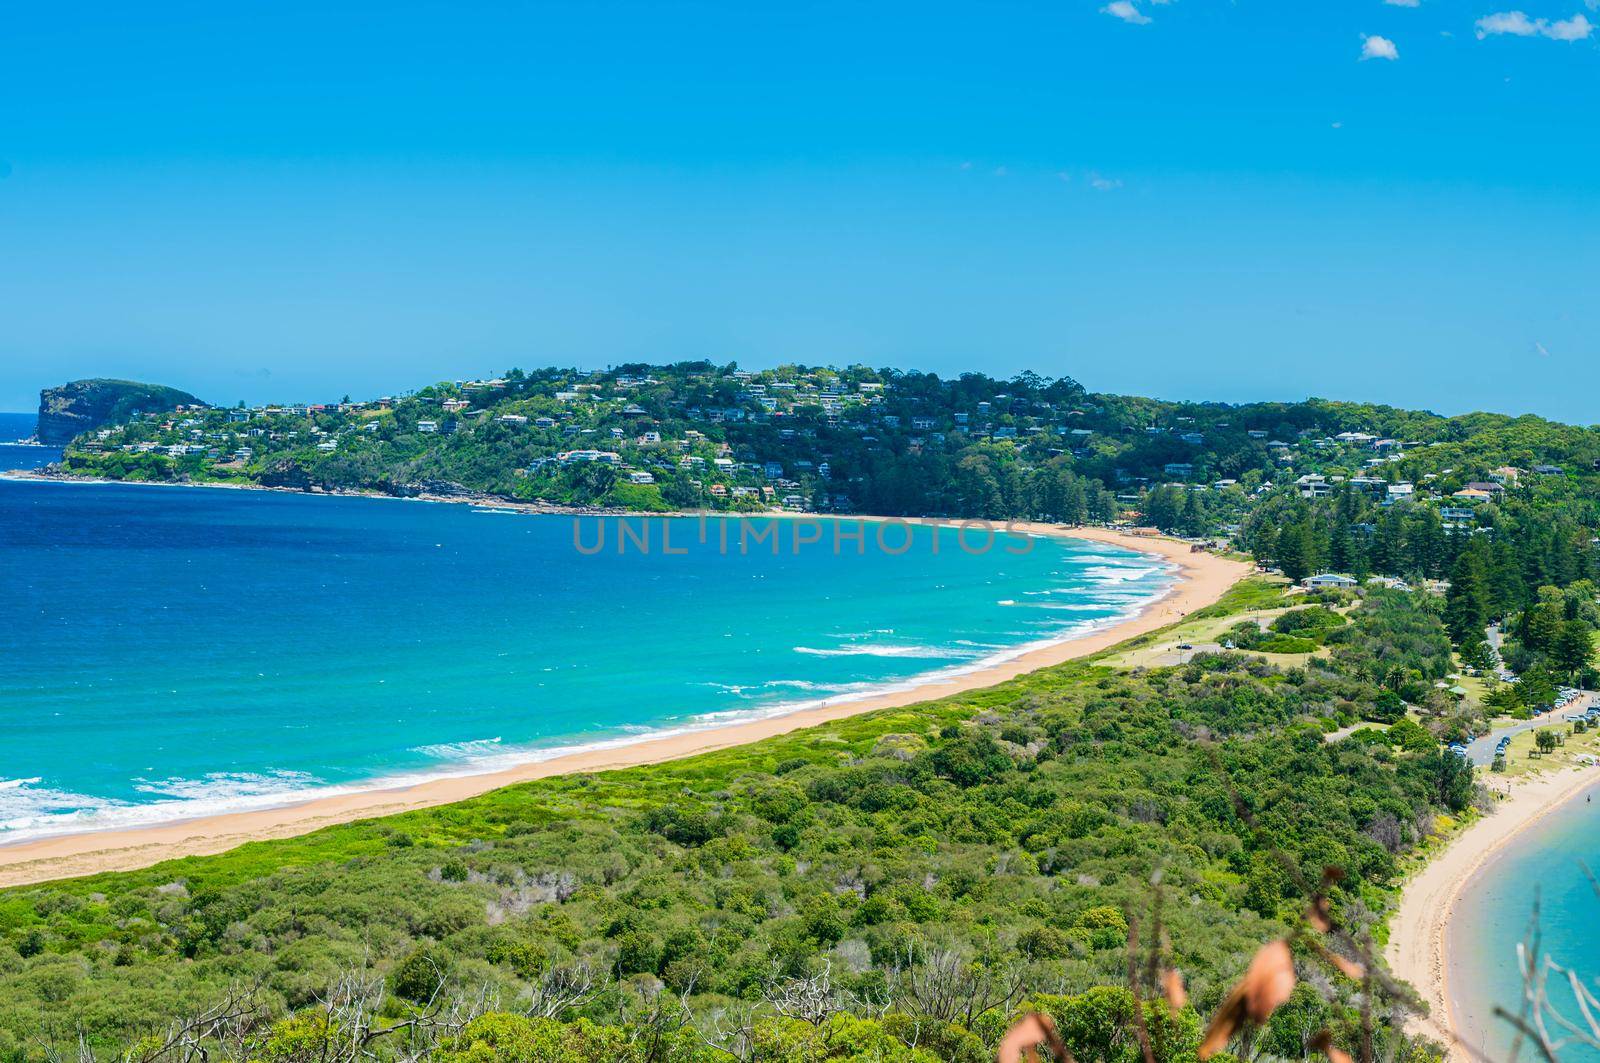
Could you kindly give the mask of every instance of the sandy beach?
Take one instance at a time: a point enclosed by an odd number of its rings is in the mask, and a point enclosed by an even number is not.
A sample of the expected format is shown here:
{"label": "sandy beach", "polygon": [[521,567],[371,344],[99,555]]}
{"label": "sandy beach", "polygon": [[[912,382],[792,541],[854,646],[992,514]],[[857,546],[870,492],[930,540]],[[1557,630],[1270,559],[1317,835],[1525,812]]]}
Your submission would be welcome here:
{"label": "sandy beach", "polygon": [[583,751],[484,774],[436,779],[397,789],[380,789],[308,800],[275,808],[213,816],[138,829],[67,835],[0,847],[0,887],[142,867],[171,858],[218,853],[250,841],[295,836],[334,824],[456,802],[515,783],[567,773],[603,771],[670,760],[739,745],[876,710],[904,706],[994,685],[1038,669],[1095,654],[1127,639],[1162,628],[1215,601],[1252,568],[1246,563],[1192,550],[1190,543],[1105,529],[1017,523],[1009,527],[1023,533],[1071,537],[1110,544],[1156,556],[1173,564],[1181,573],[1171,592],[1125,621],[1083,637],[1038,648],[989,668],[883,695],[810,707],[787,715],[653,739],[608,749]]}
{"label": "sandy beach", "polygon": [[[1415,987],[1429,1006],[1430,1015],[1413,1019],[1412,1030],[1449,1045],[1448,1059],[1473,1059],[1471,1053],[1455,1041],[1460,1035],[1451,988],[1450,920],[1465,888],[1499,850],[1522,832],[1600,780],[1600,765],[1569,767],[1510,784],[1508,796],[1496,802],[1494,812],[1471,824],[1448,843],[1403,889],[1401,902],[1392,918],[1386,959],[1392,971]],[[1496,781],[1490,784],[1503,792],[1507,784]]]}

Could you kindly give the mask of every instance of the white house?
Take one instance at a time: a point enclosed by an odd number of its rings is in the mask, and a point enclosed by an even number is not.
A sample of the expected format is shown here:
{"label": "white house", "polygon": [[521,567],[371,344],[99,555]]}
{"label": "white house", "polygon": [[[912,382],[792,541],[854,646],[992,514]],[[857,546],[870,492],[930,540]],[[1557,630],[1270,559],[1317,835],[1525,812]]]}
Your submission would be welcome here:
{"label": "white house", "polygon": [[1332,493],[1333,487],[1322,474],[1307,474],[1298,478],[1296,484],[1299,494],[1304,498],[1311,499],[1329,497]]}
{"label": "white house", "polygon": [[1359,586],[1358,581],[1351,576],[1331,573],[1325,573],[1307,577],[1301,581],[1302,586],[1309,588],[1353,588]]}

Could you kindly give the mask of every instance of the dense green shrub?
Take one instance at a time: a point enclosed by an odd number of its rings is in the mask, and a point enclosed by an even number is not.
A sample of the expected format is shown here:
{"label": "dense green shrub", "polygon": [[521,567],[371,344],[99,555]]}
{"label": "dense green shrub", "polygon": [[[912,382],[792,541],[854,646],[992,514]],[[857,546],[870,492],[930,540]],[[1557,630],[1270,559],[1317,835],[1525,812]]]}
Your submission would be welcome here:
{"label": "dense green shrub", "polygon": [[[1324,724],[1391,703],[1388,664],[1431,675],[1449,657],[1440,619],[1425,600],[1401,594],[1366,601],[1340,629],[1334,655],[1288,672],[1240,654],[1200,655],[1185,666],[1124,675],[1088,661],[938,702],[879,712],[735,749],[637,769],[537,780],[460,803],[133,871],[0,892],[0,1052],[33,1054],[40,1030],[106,1054],[216,1000],[231,985],[260,984],[265,1006],[260,1058],[281,1059],[331,1033],[309,1015],[344,971],[365,969],[385,982],[396,1019],[442,992],[524,1000],[550,981],[593,979],[595,987],[552,1020],[482,1018],[443,1050],[447,1059],[553,1058],[631,1059],[648,1041],[656,1059],[712,1059],[694,1031],[640,1026],[656,991],[684,1001],[691,1019],[740,1003],[753,1008],[764,1059],[984,1059],[1011,1012],[1006,1004],[929,1016],[891,988],[905,973],[944,963],[966,978],[1012,980],[1030,994],[1076,985],[1090,992],[1040,1001],[1063,1019],[1083,1058],[1128,1058],[1120,982],[1131,915],[1147,910],[1155,870],[1169,896],[1166,926],[1198,1007],[1211,1008],[1252,948],[1305,908],[1305,894],[1280,861],[1346,868],[1335,901],[1373,903],[1398,880],[1397,858],[1435,811],[1468,807],[1472,772],[1400,725],[1377,741],[1325,742]],[[780,1018],[764,1000],[793,980],[832,978],[832,999],[889,1003],[880,1022],[842,1013],[819,1024]],[[1179,1061],[1192,1043],[1192,1017],[1152,1020]]]}

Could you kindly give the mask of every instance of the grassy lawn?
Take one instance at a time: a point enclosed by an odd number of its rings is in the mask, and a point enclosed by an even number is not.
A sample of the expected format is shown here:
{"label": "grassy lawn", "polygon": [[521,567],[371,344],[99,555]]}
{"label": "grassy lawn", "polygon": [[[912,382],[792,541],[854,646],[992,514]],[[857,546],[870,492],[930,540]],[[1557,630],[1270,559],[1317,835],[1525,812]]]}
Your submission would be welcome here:
{"label": "grassy lawn", "polygon": [[[1557,719],[1548,727],[1541,727],[1513,736],[1507,752],[1507,770],[1499,776],[1508,779],[1530,778],[1549,771],[1562,769],[1577,764],[1580,754],[1600,756],[1600,731],[1590,730],[1580,735],[1571,734],[1571,724]],[[1558,727],[1565,738],[1565,743],[1548,755],[1538,753],[1536,745],[1536,734],[1551,727]]]}
{"label": "grassy lawn", "polygon": [[[1198,611],[1184,621],[1170,627],[1130,641],[1098,658],[1097,662],[1121,669],[1166,667],[1183,663],[1195,652],[1216,652],[1222,649],[1220,642],[1228,630],[1244,619],[1256,620],[1264,629],[1281,615],[1306,603],[1290,592],[1292,587],[1282,577],[1252,576],[1242,581],[1215,605]],[[1323,645],[1308,653],[1282,653],[1237,649],[1233,651],[1254,656],[1282,668],[1302,667],[1313,658],[1327,658],[1330,651]],[[1353,608],[1353,604],[1334,610],[1345,615]],[[1184,645],[1192,646],[1191,650],[1179,649]]]}

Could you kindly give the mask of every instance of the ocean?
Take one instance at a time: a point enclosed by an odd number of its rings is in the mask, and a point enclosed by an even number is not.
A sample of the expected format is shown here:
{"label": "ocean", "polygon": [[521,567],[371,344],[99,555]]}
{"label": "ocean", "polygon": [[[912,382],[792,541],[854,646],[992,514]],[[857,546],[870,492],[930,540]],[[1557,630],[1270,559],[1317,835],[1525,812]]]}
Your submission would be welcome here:
{"label": "ocean", "polygon": [[[986,553],[977,534],[961,549],[953,529],[888,533],[832,548],[833,525],[821,524],[821,543],[797,545],[796,522],[759,522],[751,527],[783,536],[777,556],[765,542],[741,553],[737,523],[689,518],[670,521],[673,554],[662,552],[663,519],[650,520],[651,553],[617,549],[617,520],[486,512],[463,505],[196,488],[0,481],[0,817],[0,843],[60,833],[155,823],[436,776],[481,772],[570,750],[777,714],[826,699],[859,697],[966,670],[1116,621],[1167,590],[1174,574],[1163,561],[1100,544],[1050,539],[1002,540]],[[727,551],[719,546],[722,527],[734,528]],[[607,548],[588,555],[604,528]]]}
{"label": "ocean", "polygon": [[21,443],[34,435],[38,417],[33,413],[0,413],[0,472],[40,468],[61,458],[62,449]]}
{"label": "ocean", "polygon": [[[1470,1044],[1482,1046],[1491,1058],[1508,1058],[1515,1030],[1493,1014],[1496,1006],[1519,1013],[1524,989],[1518,966],[1518,944],[1532,939],[1537,909],[1537,929],[1543,953],[1579,975],[1589,991],[1600,997],[1600,951],[1596,951],[1594,929],[1600,919],[1600,897],[1587,872],[1600,873],[1600,794],[1591,788],[1592,802],[1578,796],[1517,835],[1485,864],[1464,889],[1450,920],[1451,991],[1456,1003],[1456,1020]],[[1581,1022],[1581,1013],[1563,976],[1549,977],[1549,999],[1570,1019]],[[1600,1060],[1600,1052],[1575,1046],[1561,1052],[1563,1060]],[[1540,1054],[1524,1040],[1519,1058],[1536,1059]]]}

